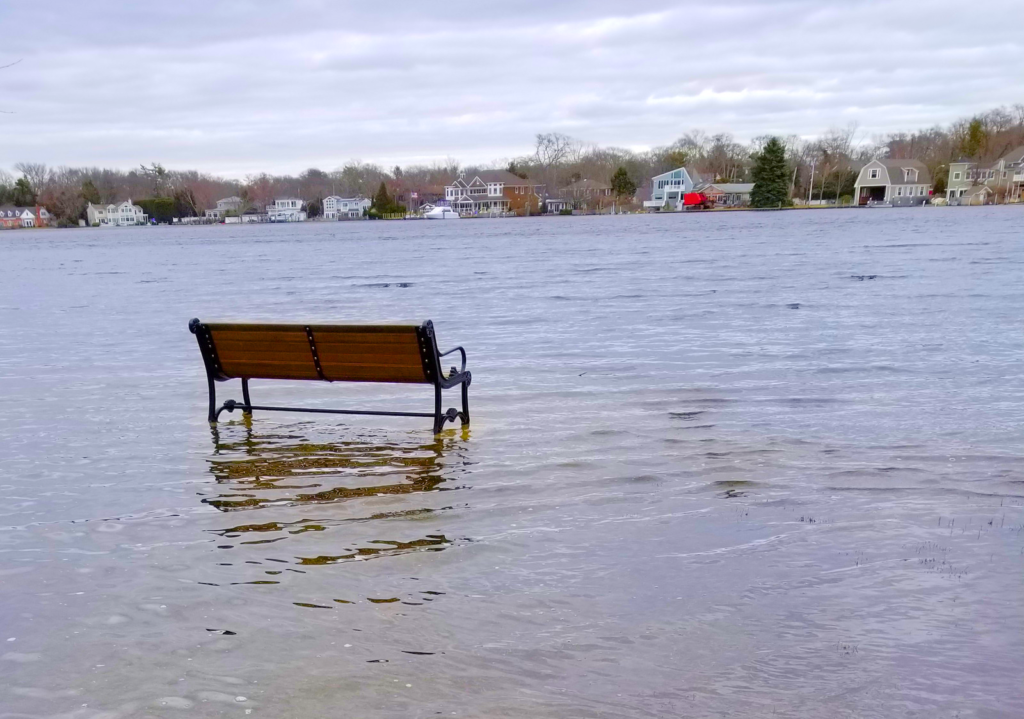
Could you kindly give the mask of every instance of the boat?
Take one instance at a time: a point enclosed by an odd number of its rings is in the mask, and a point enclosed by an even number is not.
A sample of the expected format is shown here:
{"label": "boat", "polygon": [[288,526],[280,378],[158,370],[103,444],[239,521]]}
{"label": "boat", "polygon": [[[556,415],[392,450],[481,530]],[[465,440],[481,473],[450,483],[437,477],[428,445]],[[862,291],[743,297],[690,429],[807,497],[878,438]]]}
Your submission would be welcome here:
{"label": "boat", "polygon": [[439,206],[430,210],[424,214],[424,218],[430,220],[443,220],[460,219],[459,213],[449,207]]}

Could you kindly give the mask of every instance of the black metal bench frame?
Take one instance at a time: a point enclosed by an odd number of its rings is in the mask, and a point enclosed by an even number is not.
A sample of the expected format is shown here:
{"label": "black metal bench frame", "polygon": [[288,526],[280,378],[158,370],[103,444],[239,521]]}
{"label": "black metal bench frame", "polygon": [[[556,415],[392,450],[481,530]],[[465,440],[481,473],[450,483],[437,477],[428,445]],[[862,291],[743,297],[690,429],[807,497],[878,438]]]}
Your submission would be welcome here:
{"label": "black metal bench frame", "polygon": [[[237,408],[250,417],[253,410],[359,415],[418,417],[429,417],[434,419],[433,430],[434,434],[440,433],[447,421],[461,420],[463,426],[469,425],[468,390],[473,375],[466,368],[467,356],[463,347],[459,346],[443,353],[439,352],[432,322],[428,320],[415,329],[427,384],[432,384],[435,389],[434,412],[402,412],[266,406],[252,404],[249,392],[249,377],[236,377],[241,379],[243,402],[228,398],[218,409],[215,382],[237,378],[225,374],[221,368],[214,343],[209,330],[197,317],[189,321],[189,329],[196,337],[200,348],[207,374],[209,394],[208,422],[217,423],[222,412],[233,413]],[[462,411],[450,408],[442,412],[442,390],[461,385]],[[334,382],[325,376],[321,370],[311,326],[305,328],[312,356],[321,381]],[[461,368],[452,367],[446,376],[440,368],[440,359],[458,351],[461,356]]]}

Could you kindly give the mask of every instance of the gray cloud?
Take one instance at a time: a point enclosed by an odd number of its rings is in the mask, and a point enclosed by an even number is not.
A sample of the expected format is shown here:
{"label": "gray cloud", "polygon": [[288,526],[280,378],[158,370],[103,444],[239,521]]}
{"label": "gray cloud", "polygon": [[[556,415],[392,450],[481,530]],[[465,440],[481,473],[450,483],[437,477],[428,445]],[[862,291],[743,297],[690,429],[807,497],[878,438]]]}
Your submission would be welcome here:
{"label": "gray cloud", "polygon": [[102,0],[93,2],[11,0],[0,6],[0,24],[20,31],[5,33],[0,62],[23,61],[0,73],[0,109],[14,113],[0,115],[0,168],[21,160],[125,167],[153,161],[238,176],[262,169],[293,173],[311,165],[331,169],[353,158],[390,164],[453,156],[465,161],[483,161],[527,152],[537,131],[557,130],[597,143],[636,148],[666,144],[691,128],[733,132],[741,140],[769,132],[813,135],[831,126],[858,122],[861,136],[937,124],[998,105],[1024,101],[1024,4],[1017,0],[991,0],[984,13],[972,13],[958,0],[742,1],[629,6],[619,2],[517,2],[492,7],[473,2],[370,4],[319,0],[147,3]]}

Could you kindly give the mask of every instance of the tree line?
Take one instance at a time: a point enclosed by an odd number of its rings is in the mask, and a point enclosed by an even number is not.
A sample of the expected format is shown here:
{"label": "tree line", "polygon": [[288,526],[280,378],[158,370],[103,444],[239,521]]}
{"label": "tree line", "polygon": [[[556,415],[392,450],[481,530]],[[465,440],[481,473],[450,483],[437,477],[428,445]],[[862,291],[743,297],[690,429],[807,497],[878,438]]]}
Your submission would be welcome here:
{"label": "tree line", "polygon": [[860,165],[873,158],[918,159],[930,169],[937,194],[944,191],[949,162],[961,159],[992,161],[1024,142],[1024,104],[994,109],[944,126],[867,138],[860,137],[856,125],[829,129],[815,139],[763,136],[743,144],[727,133],[711,134],[698,130],[688,132],[671,144],[642,152],[612,147],[601,147],[557,132],[537,134],[532,152],[521,156],[499,159],[485,166],[462,166],[453,158],[431,164],[388,168],[355,160],[333,171],[311,168],[295,176],[258,173],[236,181],[193,170],[171,170],[157,163],[128,170],[87,167],[48,167],[42,163],[18,162],[14,174],[0,170],[0,204],[43,205],[63,224],[77,224],[89,202],[108,204],[131,198],[159,218],[201,216],[221,198],[235,196],[242,198],[244,209],[261,209],[281,195],[301,198],[313,218],[321,212],[323,198],[332,195],[370,197],[383,213],[412,206],[412,192],[441,194],[445,185],[462,170],[468,175],[483,169],[504,169],[545,186],[548,193],[556,196],[559,189],[585,179],[609,184],[621,199],[643,190],[651,177],[684,165],[696,171],[703,179],[721,182],[754,182],[767,149],[772,162],[773,198],[783,184],[778,173],[785,172],[786,199],[794,197],[834,200],[851,194]]}

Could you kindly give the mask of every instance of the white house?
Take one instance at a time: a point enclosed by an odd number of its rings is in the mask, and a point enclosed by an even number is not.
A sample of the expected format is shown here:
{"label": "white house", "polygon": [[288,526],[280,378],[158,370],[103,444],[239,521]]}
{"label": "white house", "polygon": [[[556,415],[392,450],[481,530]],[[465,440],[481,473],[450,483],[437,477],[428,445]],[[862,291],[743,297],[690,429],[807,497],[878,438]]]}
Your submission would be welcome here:
{"label": "white house", "polygon": [[475,173],[467,180],[468,175],[462,174],[445,187],[445,197],[452,208],[461,213],[472,214],[500,212],[506,212],[510,209],[514,196],[520,195],[524,203],[530,202],[543,186],[504,170],[488,170]]}
{"label": "white house", "polygon": [[100,205],[88,204],[86,212],[88,224],[103,226],[126,226],[148,224],[148,216],[140,206],[133,204],[130,199],[119,204]]}
{"label": "white house", "polygon": [[644,208],[661,208],[668,204],[671,209],[677,210],[683,208],[684,195],[694,191],[694,186],[702,181],[697,173],[685,167],[680,167],[652,178],[651,191],[651,199],[644,202]]}
{"label": "white house", "polygon": [[369,209],[371,202],[369,199],[358,197],[348,198],[344,198],[337,196],[330,196],[323,199],[323,215],[326,220],[354,219],[362,217],[365,210]]}
{"label": "white house", "polygon": [[917,160],[905,159],[878,159],[870,161],[862,168],[855,183],[854,199],[857,205],[865,205],[877,203],[895,206],[909,206],[925,204],[930,198],[932,185],[929,171],[923,163]]}
{"label": "white house", "polygon": [[569,208],[571,212],[571,200],[563,197],[547,197],[544,201],[544,209],[550,214],[558,214]]}
{"label": "white house", "polygon": [[234,196],[218,200],[215,208],[205,210],[205,217],[211,219],[223,219],[229,212],[238,213],[242,206],[244,201],[239,197]]}
{"label": "white house", "polygon": [[307,215],[306,211],[302,209],[303,201],[297,198],[278,198],[272,205],[268,205],[267,210],[267,214],[270,222],[301,222],[307,220]]}

